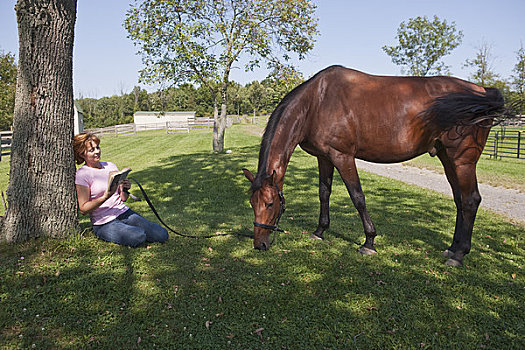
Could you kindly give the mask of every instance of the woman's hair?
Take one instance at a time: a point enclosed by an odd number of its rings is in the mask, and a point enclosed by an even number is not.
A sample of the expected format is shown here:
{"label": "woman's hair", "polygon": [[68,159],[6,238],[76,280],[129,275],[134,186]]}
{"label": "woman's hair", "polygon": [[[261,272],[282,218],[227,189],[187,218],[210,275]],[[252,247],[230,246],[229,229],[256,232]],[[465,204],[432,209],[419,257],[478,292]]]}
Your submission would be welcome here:
{"label": "woman's hair", "polygon": [[100,140],[95,134],[87,133],[81,133],[74,136],[73,141],[73,146],[75,158],[77,164],[81,164],[85,161],[83,156],[87,149],[89,142],[93,141],[98,147]]}

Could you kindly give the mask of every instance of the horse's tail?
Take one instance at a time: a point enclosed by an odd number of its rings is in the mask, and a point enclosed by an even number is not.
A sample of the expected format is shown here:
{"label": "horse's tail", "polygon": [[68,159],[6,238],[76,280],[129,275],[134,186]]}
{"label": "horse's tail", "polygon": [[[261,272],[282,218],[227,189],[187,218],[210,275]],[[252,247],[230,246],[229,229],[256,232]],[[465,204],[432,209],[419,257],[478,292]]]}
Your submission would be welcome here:
{"label": "horse's tail", "polygon": [[447,130],[457,125],[472,125],[481,123],[487,120],[496,120],[496,123],[501,122],[505,115],[506,111],[504,98],[500,91],[495,88],[485,88],[486,92],[483,93],[469,90],[465,92],[456,92],[444,95],[435,99],[429,108],[423,112],[423,119],[429,123],[433,124],[443,130]]}

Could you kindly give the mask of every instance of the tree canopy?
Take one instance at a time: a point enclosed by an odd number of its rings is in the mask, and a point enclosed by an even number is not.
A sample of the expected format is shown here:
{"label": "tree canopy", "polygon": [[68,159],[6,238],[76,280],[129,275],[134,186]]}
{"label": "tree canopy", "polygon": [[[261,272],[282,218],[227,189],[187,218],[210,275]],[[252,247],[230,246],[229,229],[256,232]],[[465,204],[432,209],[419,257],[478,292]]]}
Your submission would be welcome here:
{"label": "tree canopy", "polygon": [[495,73],[494,69],[492,64],[494,59],[492,53],[492,46],[483,40],[476,52],[476,57],[473,59],[468,59],[464,62],[466,67],[471,67],[476,69],[471,76],[471,78],[474,82],[483,86],[493,86],[498,78],[498,74]]}
{"label": "tree canopy", "polygon": [[525,94],[525,50],[522,45],[516,53],[517,61],[513,70],[514,74],[512,77],[512,83],[515,88],[517,93],[522,95]]}
{"label": "tree canopy", "polygon": [[[214,108],[212,98],[208,89],[202,86],[197,87],[192,84],[185,83],[178,86],[166,88],[150,93],[136,85],[131,92],[108,97],[94,98],[79,98],[77,101],[84,113],[84,127],[89,128],[104,127],[119,124],[132,123],[134,111],[195,111],[198,117],[212,117]],[[243,85],[233,81],[229,85],[227,115],[243,115],[254,114],[259,115],[270,114],[286,94],[295,87],[304,81],[302,77],[297,75],[291,76],[285,73],[271,75],[260,82],[254,81]],[[252,100],[251,91],[253,85],[259,85],[263,90],[259,100]],[[257,101],[257,105],[252,104]]]}
{"label": "tree canopy", "polygon": [[431,22],[426,16],[422,17],[410,18],[407,23],[402,22],[397,31],[398,46],[383,46],[382,48],[395,64],[405,66],[407,70],[406,73],[411,75],[422,76],[448,73],[448,67],[440,60],[461,44],[463,33],[457,30],[454,21],[450,25],[444,20],[440,20],[436,15]]}
{"label": "tree canopy", "polygon": [[516,53],[516,57],[517,61],[513,70],[514,74],[511,78],[511,82],[515,89],[515,93],[512,97],[513,102],[516,113],[523,115],[525,112],[525,50],[523,44]]}
{"label": "tree canopy", "polygon": [[[224,147],[224,135],[230,71],[242,58],[247,60],[243,67],[248,71],[258,66],[264,61],[270,69],[279,70],[284,66],[289,66],[290,54],[295,52],[300,60],[313,48],[314,38],[317,33],[317,20],[314,16],[316,6],[309,0],[142,0],[135,3],[127,13],[124,25],[142,57],[144,68],[140,72],[141,81],[149,83],[158,82],[176,84],[184,82],[193,82],[208,88],[215,104],[215,123],[213,147],[215,151],[222,151]],[[220,116],[218,112],[219,103],[221,107]]]}

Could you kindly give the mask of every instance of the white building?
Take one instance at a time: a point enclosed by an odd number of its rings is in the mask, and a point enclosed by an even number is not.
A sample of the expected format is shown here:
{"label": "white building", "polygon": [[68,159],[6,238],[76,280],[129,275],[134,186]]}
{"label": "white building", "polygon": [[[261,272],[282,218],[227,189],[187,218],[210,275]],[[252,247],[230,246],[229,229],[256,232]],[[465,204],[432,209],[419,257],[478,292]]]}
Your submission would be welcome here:
{"label": "white building", "polygon": [[166,124],[167,121],[173,124],[187,125],[189,120],[195,120],[196,115],[196,111],[182,112],[158,112],[154,111],[150,112],[138,111],[134,113],[134,122],[136,125],[159,124]]}

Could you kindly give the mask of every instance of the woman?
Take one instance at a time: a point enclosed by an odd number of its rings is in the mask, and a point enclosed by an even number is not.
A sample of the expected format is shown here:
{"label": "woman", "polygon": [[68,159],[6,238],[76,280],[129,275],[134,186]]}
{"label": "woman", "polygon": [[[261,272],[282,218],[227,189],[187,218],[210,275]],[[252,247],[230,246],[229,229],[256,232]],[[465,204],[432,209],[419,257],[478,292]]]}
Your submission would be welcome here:
{"label": "woman", "polygon": [[88,133],[82,133],[74,136],[73,147],[77,164],[86,163],[77,170],[75,180],[79,209],[83,215],[89,214],[95,235],[102,240],[133,247],[139,246],[145,242],[165,242],[168,238],[168,231],[156,223],[150,222],[132,210],[124,203],[129,197],[128,191],[132,183],[127,179],[112,188],[107,189],[110,172],[118,171],[116,165],[110,162],[104,162],[100,161],[101,151],[99,146],[100,140],[96,135]]}

